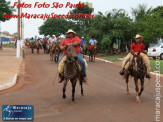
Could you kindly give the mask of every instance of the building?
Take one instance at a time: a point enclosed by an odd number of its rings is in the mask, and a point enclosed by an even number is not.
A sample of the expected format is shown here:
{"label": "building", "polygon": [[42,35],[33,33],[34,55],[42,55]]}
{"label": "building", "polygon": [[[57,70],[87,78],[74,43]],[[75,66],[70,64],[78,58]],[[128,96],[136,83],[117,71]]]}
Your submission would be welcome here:
{"label": "building", "polygon": [[4,43],[2,44],[7,44],[12,42],[16,40],[15,39],[13,35],[9,33],[2,32],[1,34],[1,38],[0,36],[2,42]]}
{"label": "building", "polygon": [[89,8],[93,8],[92,3],[86,2],[85,1],[84,5],[88,5]]}

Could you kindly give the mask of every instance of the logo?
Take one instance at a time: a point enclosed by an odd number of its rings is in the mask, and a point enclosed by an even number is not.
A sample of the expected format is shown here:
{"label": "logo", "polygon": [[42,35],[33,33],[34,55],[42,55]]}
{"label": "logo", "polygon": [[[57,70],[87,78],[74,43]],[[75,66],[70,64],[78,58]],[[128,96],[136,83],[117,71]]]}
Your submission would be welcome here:
{"label": "logo", "polygon": [[2,105],[2,120],[5,121],[32,121],[33,119],[33,105]]}

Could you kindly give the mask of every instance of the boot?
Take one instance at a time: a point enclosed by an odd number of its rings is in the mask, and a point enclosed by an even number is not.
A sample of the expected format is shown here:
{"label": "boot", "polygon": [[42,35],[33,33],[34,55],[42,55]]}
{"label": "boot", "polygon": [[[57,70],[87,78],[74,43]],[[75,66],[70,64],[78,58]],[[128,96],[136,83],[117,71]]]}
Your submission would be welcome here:
{"label": "boot", "polygon": [[147,76],[145,77],[150,79],[151,77],[149,73],[148,73],[145,75]]}
{"label": "boot", "polygon": [[87,77],[85,77],[87,76],[83,77],[83,80],[86,84],[87,82]]}
{"label": "boot", "polygon": [[125,71],[124,67],[119,73],[121,73],[119,74],[123,76]]}
{"label": "boot", "polygon": [[64,77],[60,74],[59,75],[58,83],[62,83],[64,81]]}

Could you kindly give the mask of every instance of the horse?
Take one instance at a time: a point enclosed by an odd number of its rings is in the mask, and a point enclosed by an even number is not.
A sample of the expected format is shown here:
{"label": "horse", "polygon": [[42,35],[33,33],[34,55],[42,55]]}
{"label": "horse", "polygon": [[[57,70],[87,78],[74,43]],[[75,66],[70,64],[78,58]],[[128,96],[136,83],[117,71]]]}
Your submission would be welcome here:
{"label": "horse", "polygon": [[43,47],[44,51],[45,54],[47,52],[46,43],[47,42],[42,42]]}
{"label": "horse", "polygon": [[83,58],[85,57],[83,56],[87,54],[87,48],[85,43],[83,46],[82,44],[82,50]]}
{"label": "horse", "polygon": [[0,48],[2,51],[2,47],[3,45],[1,40],[0,44]]}
{"label": "horse", "polygon": [[32,53],[34,53],[35,43],[36,42],[30,42],[30,46]]}
{"label": "horse", "polygon": [[53,42],[50,47],[50,60],[53,61],[54,57],[55,44]]}
{"label": "horse", "polygon": [[[131,94],[129,92],[128,84],[129,80],[129,76],[132,76],[134,79],[135,84],[136,88],[135,87],[136,93],[136,101],[137,103],[141,103],[141,101],[139,97],[142,93],[144,89],[144,78],[147,70],[144,62],[140,54],[141,53],[131,53],[133,56],[133,60],[129,63],[131,63],[129,68],[125,72],[124,78],[126,79],[127,89],[127,95]],[[141,86],[140,92],[139,93],[138,80],[140,80]]]}
{"label": "horse", "polygon": [[59,44],[55,44],[54,51],[54,61],[57,63],[59,59],[60,52],[61,52]]}
{"label": "horse", "polygon": [[91,45],[93,46],[88,47],[89,53],[89,61],[94,62],[95,62],[95,57],[97,54],[97,46],[95,45]]}
{"label": "horse", "polygon": [[66,97],[66,93],[65,95],[66,89],[66,87],[69,80],[71,81],[72,87],[72,102],[76,101],[75,100],[74,95],[75,97],[75,89],[77,81],[78,80],[79,80],[81,88],[81,94],[83,97],[83,78],[82,74],[80,70],[79,63],[77,59],[78,59],[75,51],[74,46],[67,46],[67,58],[64,64],[64,71],[63,69],[64,75],[64,85],[62,90],[63,92],[63,96],[62,96],[64,100]]}
{"label": "horse", "polygon": [[38,55],[39,53],[39,49],[43,49],[42,48],[41,42],[38,41],[36,45],[37,53]]}

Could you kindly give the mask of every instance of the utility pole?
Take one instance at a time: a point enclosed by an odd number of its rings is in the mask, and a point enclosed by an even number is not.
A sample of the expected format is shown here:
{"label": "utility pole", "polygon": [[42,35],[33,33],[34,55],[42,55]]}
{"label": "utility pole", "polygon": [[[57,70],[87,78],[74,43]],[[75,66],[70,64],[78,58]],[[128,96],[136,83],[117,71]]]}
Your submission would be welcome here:
{"label": "utility pole", "polygon": [[0,22],[0,43],[1,41],[1,20]]}
{"label": "utility pole", "polygon": [[[17,38],[17,46],[16,57],[19,58],[20,58],[20,8],[18,8],[18,18],[17,31],[17,35],[18,33]],[[18,4],[20,4],[20,0],[18,0]]]}
{"label": "utility pole", "polygon": [[[20,8],[18,8],[18,20],[17,31],[18,35],[17,36],[17,40],[20,40]],[[18,4],[20,4],[20,0],[18,0]]]}

